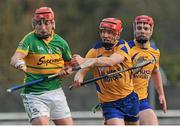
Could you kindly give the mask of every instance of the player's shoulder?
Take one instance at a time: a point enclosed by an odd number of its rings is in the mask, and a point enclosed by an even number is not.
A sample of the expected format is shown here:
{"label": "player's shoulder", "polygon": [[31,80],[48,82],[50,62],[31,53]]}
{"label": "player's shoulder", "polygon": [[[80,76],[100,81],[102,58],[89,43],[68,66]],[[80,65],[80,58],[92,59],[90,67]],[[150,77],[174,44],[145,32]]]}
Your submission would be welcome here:
{"label": "player's shoulder", "polygon": [[29,39],[34,37],[34,31],[32,31],[30,32],[24,36],[25,39]]}
{"label": "player's shoulder", "polygon": [[127,44],[127,42],[123,39],[119,39],[118,43],[117,44],[119,45],[123,44]]}
{"label": "player's shoulder", "polygon": [[152,41],[151,40],[150,45],[149,51],[153,54],[159,56],[160,55],[160,51],[158,47],[156,45],[154,41]]}
{"label": "player's shoulder", "polygon": [[123,51],[128,54],[129,52],[129,47],[127,43],[124,39],[119,39],[117,43],[116,43],[114,47],[115,51]]}
{"label": "player's shoulder", "polygon": [[156,42],[151,41],[150,44],[150,46],[153,50],[158,51],[159,50],[155,43]]}
{"label": "player's shoulder", "polygon": [[53,40],[56,41],[60,41],[64,43],[67,43],[65,39],[63,39],[60,35],[56,34],[53,34]]}
{"label": "player's shoulder", "polygon": [[128,46],[131,48],[135,47],[135,43],[134,40],[131,40],[127,42]]}
{"label": "player's shoulder", "polygon": [[123,39],[119,39],[117,44],[115,45],[116,47],[121,46],[122,47],[123,46],[127,46],[127,42]]}
{"label": "player's shoulder", "polygon": [[62,47],[62,46],[66,46],[64,47],[68,46],[68,42],[63,38],[59,35],[57,34],[53,34],[53,42]]}
{"label": "player's shoulder", "polygon": [[21,43],[29,43],[35,40],[36,39],[34,33],[34,31],[30,32],[23,37],[21,41]]}
{"label": "player's shoulder", "polygon": [[96,49],[102,48],[103,46],[103,42],[101,41],[96,41],[92,46],[91,48]]}

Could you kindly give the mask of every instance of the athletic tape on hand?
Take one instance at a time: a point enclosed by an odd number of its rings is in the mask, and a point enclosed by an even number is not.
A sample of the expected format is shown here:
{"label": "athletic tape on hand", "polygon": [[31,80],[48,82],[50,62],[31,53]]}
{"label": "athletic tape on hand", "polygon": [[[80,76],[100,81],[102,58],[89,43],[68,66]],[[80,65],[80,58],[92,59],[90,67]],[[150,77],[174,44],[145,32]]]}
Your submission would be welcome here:
{"label": "athletic tape on hand", "polygon": [[21,68],[25,65],[25,61],[23,60],[18,60],[14,66],[16,66],[14,67],[18,69]]}

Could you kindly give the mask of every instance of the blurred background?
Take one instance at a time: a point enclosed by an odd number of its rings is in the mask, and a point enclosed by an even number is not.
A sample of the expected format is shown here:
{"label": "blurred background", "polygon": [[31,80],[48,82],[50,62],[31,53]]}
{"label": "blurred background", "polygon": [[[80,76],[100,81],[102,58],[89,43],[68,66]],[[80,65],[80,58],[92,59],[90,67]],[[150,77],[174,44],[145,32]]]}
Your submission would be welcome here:
{"label": "blurred background", "polygon": [[[24,75],[9,65],[11,57],[15,51],[20,40],[28,33],[32,30],[31,23],[35,9],[36,9],[42,6],[47,6],[52,8],[55,12],[56,26],[56,33],[63,37],[68,42],[73,54],[77,53],[83,56],[99,37],[98,28],[99,23],[103,18],[112,17],[121,19],[123,23],[123,31],[121,37],[127,41],[132,40],[133,38],[133,32],[132,23],[135,17],[143,14],[152,16],[155,22],[155,26],[153,36],[153,41],[161,51],[161,61],[160,59],[165,92],[169,110],[176,110],[180,109],[180,99],[177,99],[180,95],[180,47],[179,43],[180,29],[180,16],[178,16],[180,11],[180,0],[102,0],[0,0],[0,73],[0,113],[24,112],[24,108],[21,99],[19,95],[20,91],[12,93],[7,93],[6,89],[10,87],[14,84],[22,84]],[[71,111],[90,111],[93,106],[97,103],[96,91],[94,85],[92,84],[84,88],[76,89],[72,91],[68,91],[68,85],[72,83],[73,75],[64,79],[64,90],[68,100]],[[150,84],[150,101],[155,110],[161,110],[156,93]],[[90,73],[86,78],[92,78]]]}

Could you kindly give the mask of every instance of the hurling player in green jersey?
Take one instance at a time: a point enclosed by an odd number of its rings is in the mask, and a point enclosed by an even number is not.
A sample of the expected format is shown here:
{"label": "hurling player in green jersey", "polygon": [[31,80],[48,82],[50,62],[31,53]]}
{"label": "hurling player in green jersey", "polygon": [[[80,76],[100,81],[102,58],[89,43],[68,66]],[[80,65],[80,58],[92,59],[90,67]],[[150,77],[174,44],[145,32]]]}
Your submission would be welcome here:
{"label": "hurling player in green jersey", "polygon": [[[45,7],[40,8],[36,9],[34,16],[32,20],[33,31],[29,33],[20,41],[18,46],[14,54],[11,59],[11,65],[16,68],[26,73],[25,82],[29,82],[45,76],[51,75],[61,71],[64,67],[69,66],[72,57],[70,49],[67,42],[62,38],[54,32],[55,28],[55,18],[54,13],[51,8]],[[29,119],[32,125],[49,125],[49,120],[53,120],[56,125],[72,125],[73,123],[71,115],[70,110],[67,103],[66,98],[62,89],[62,83],[61,78],[57,77],[49,81],[47,81],[30,86],[24,88],[21,94],[23,101],[25,109],[29,117]]]}

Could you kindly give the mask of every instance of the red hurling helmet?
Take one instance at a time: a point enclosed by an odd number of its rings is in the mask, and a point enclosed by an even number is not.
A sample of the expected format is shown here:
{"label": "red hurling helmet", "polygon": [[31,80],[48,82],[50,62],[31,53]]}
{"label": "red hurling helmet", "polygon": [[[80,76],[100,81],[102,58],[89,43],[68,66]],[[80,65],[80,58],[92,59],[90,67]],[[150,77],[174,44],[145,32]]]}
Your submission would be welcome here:
{"label": "red hurling helmet", "polygon": [[55,16],[54,17],[54,13],[51,8],[46,7],[42,7],[38,9],[36,9],[34,16],[34,18],[32,18],[36,21],[39,21],[41,19],[50,20],[54,20]]}
{"label": "red hurling helmet", "polygon": [[104,29],[108,29],[112,30],[116,33],[120,33],[122,30],[122,24],[121,20],[114,18],[104,18],[100,23],[99,28],[100,30]]}
{"label": "red hurling helmet", "polygon": [[145,15],[139,15],[141,16],[137,16],[135,19],[135,24],[142,22],[145,23],[149,24],[153,29],[154,25],[154,22],[152,18],[152,17]]}

